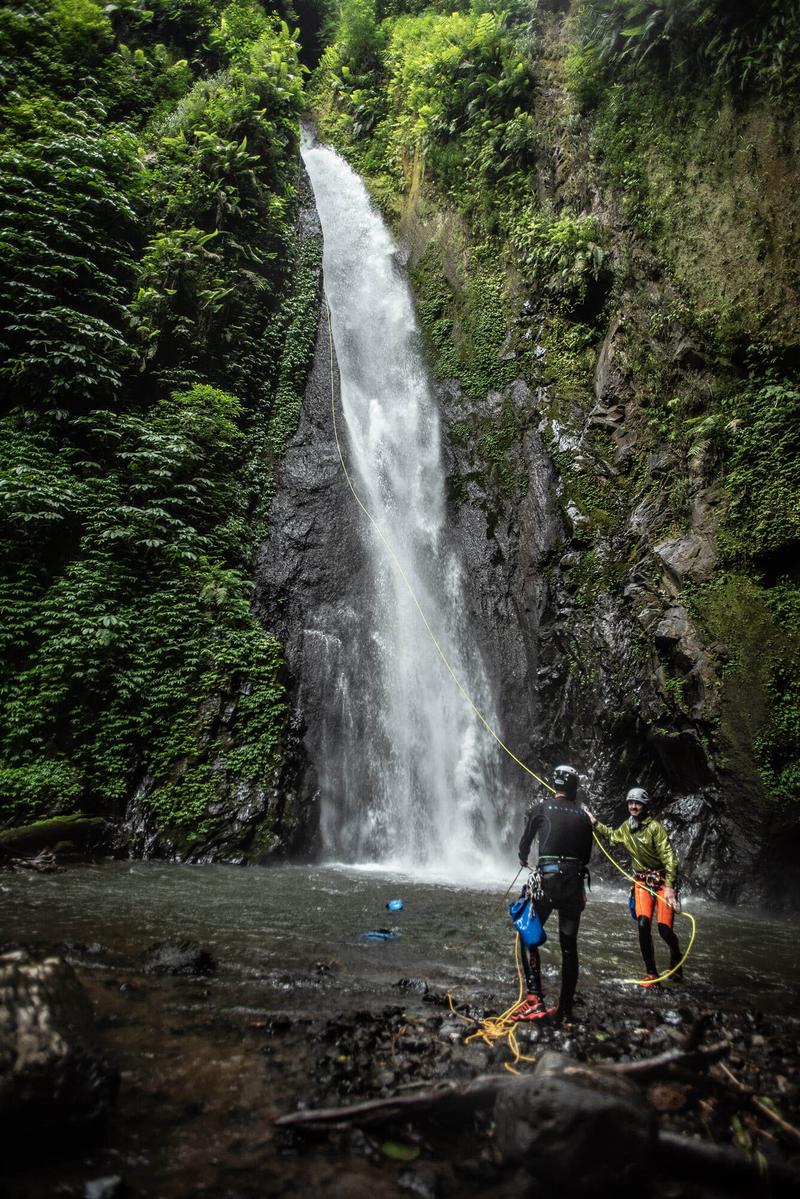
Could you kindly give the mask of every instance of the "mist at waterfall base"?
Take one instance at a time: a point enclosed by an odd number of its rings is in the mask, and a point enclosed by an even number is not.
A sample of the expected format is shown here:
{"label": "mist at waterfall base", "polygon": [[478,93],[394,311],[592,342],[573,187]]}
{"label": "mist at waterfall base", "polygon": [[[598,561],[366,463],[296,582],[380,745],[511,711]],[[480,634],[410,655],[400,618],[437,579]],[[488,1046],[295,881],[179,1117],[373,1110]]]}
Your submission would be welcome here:
{"label": "mist at waterfall base", "polygon": [[[327,662],[326,712],[320,763],[321,825],[325,856],[330,860],[411,873],[417,877],[497,880],[510,872],[513,831],[505,817],[497,747],[475,717],[437,653],[404,580],[369,520],[358,510],[369,568],[368,594],[342,596],[338,627],[310,630]],[[498,724],[487,679],[465,607],[462,569],[448,540],[438,414],[427,378],[410,291],[398,262],[398,250],[358,176],[332,149],[318,145],[305,133],[302,154],[312,184],[324,235],[323,273],[340,376],[340,436],[355,490],[390,544],[455,674],[494,727]]]}

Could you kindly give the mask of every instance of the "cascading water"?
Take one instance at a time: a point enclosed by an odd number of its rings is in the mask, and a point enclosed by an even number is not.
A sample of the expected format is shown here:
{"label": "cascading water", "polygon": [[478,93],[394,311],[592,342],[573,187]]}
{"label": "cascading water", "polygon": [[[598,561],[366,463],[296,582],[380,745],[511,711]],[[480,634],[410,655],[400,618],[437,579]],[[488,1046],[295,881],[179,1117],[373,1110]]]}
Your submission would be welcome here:
{"label": "cascading water", "polygon": [[[419,873],[495,878],[508,872],[508,854],[503,854],[503,808],[496,747],[469,708],[437,654],[407,588],[374,529],[362,519],[370,571],[370,595],[349,596],[338,614],[338,629],[318,634],[318,653],[331,656],[327,702],[331,733],[323,731],[322,830],[328,857]],[[301,152],[312,183],[324,236],[324,278],[341,381],[341,434],[354,483],[363,502],[391,544],[454,671],[492,723],[495,719],[484,667],[467,624],[460,566],[447,544],[438,414],[427,380],[410,292],[397,262],[397,249],[359,178],[337,154],[305,135]]]}

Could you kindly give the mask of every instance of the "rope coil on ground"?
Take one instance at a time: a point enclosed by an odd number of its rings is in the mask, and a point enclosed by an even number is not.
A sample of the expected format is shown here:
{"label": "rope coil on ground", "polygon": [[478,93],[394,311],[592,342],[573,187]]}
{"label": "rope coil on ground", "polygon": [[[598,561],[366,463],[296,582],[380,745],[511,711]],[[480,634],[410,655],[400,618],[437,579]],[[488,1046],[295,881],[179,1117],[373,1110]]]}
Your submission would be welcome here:
{"label": "rope coil on ground", "polygon": [[511,1073],[518,1074],[517,1065],[522,1061],[533,1062],[535,1059],[522,1053],[516,1035],[519,1024],[513,1017],[524,1001],[524,983],[520,955],[520,937],[518,933],[515,938],[515,964],[517,968],[519,987],[517,998],[511,1006],[498,1016],[485,1018],[482,1022],[458,1012],[449,993],[447,997],[451,1013],[462,1021],[476,1025],[475,1031],[465,1038],[466,1044],[478,1039],[491,1048],[497,1041],[506,1040],[513,1061],[504,1063],[504,1068]]}

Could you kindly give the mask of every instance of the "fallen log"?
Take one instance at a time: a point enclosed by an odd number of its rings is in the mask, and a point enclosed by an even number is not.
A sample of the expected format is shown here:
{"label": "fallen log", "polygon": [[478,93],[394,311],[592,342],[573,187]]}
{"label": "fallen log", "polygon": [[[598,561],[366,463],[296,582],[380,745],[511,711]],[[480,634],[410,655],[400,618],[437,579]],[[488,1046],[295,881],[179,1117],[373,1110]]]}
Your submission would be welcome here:
{"label": "fallen log", "polygon": [[512,1085],[518,1080],[512,1074],[480,1076],[463,1085],[445,1083],[431,1089],[336,1107],[303,1110],[277,1117],[273,1123],[282,1127],[328,1127],[344,1123],[368,1124],[400,1118],[405,1119],[434,1112],[443,1114],[452,1111],[473,1110],[491,1106],[502,1089]]}
{"label": "fallen log", "polygon": [[800,1184],[800,1173],[790,1165],[751,1156],[731,1147],[695,1139],[664,1131],[660,1131],[656,1148],[656,1158],[659,1168],[671,1177],[710,1182],[721,1191],[769,1194],[771,1186],[785,1188],[787,1193],[796,1193]]}
{"label": "fallen log", "polygon": [[692,1048],[678,1047],[648,1059],[616,1063],[605,1063],[598,1068],[614,1074],[620,1074],[636,1078],[644,1078],[656,1075],[674,1066],[686,1067],[706,1065],[715,1062],[730,1049],[729,1041],[721,1041],[709,1046]]}
{"label": "fallen log", "polygon": [[[474,1109],[491,1106],[500,1091],[513,1084],[517,1076],[506,1074],[480,1075],[464,1085],[443,1083],[433,1088],[411,1094],[398,1095],[332,1108],[308,1109],[278,1117],[274,1123],[286,1127],[293,1126],[320,1127],[352,1122],[371,1123],[435,1112],[444,1114],[449,1111]],[[730,1047],[726,1040],[710,1046],[688,1049],[676,1048],[651,1058],[638,1061],[596,1065],[591,1068],[599,1075],[624,1075],[635,1079],[649,1078],[677,1066],[698,1066],[717,1061]],[[578,1072],[585,1073],[586,1067],[581,1066]]]}

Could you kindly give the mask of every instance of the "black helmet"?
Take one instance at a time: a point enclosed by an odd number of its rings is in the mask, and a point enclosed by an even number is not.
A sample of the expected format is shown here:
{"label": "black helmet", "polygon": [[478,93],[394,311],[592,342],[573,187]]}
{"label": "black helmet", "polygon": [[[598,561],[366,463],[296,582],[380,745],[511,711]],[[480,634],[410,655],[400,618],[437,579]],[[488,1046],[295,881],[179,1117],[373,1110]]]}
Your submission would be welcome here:
{"label": "black helmet", "polygon": [[635,787],[629,790],[626,797],[626,803],[636,802],[646,806],[651,802],[649,794],[643,788]]}
{"label": "black helmet", "polygon": [[569,765],[560,765],[555,768],[553,775],[553,781],[556,788],[563,791],[568,795],[575,796],[577,792],[579,780],[579,776],[577,770],[573,767]]}

